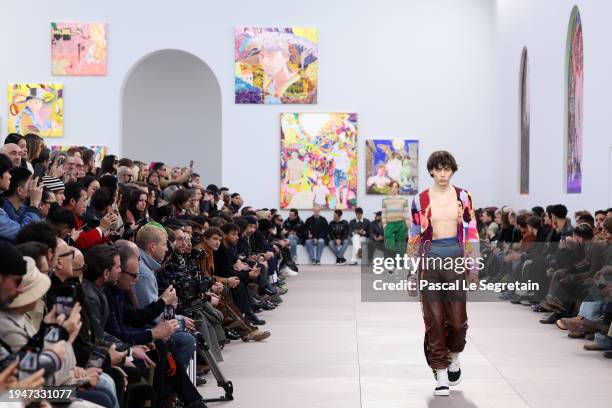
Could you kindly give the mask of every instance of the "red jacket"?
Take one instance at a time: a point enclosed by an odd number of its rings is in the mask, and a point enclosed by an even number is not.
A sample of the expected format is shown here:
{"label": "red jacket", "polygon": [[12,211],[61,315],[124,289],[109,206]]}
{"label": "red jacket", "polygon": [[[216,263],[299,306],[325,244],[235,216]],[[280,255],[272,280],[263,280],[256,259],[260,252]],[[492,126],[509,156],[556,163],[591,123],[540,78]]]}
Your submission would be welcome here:
{"label": "red jacket", "polygon": [[[109,239],[108,234],[106,237],[101,233],[99,228],[96,228],[85,231],[82,231],[75,243],[75,246],[79,249],[83,251],[88,249],[96,245],[106,243]],[[75,221],[75,228],[78,229],[83,228],[84,222],[82,218],[73,214]]]}

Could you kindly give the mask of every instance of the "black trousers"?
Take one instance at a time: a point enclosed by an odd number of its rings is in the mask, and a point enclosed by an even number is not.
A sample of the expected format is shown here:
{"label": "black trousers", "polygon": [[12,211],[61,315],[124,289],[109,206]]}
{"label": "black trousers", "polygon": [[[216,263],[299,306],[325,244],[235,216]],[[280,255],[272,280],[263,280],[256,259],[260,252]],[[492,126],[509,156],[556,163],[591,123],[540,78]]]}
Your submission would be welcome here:
{"label": "black trousers", "polygon": [[[186,369],[174,355],[173,350],[173,346],[167,342],[155,340],[155,352],[151,354],[156,365],[154,375],[153,387],[155,391],[155,396],[153,404],[153,408],[162,408],[166,399],[172,392],[176,393],[185,406],[202,398],[201,397],[195,386],[190,380],[187,374]],[[169,363],[167,354],[171,354],[175,366],[173,368]],[[135,364],[144,369],[144,365],[140,362],[135,361]]]}
{"label": "black trousers", "polygon": [[234,303],[242,313],[247,313],[253,311],[253,303],[250,295],[248,291],[248,283],[249,285],[248,272],[237,274],[240,280],[240,284],[231,290],[232,296]]}

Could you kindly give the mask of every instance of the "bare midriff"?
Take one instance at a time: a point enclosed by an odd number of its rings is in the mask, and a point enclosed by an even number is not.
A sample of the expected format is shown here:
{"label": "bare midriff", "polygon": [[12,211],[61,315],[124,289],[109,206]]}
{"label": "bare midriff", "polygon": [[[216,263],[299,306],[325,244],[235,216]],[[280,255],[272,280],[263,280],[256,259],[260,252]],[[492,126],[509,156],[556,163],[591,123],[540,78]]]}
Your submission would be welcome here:
{"label": "bare midriff", "polygon": [[457,196],[454,188],[442,193],[430,190],[431,226],[432,224],[432,239],[440,239],[453,237],[457,237],[457,229],[458,217],[460,217],[462,212],[461,204],[457,200]]}

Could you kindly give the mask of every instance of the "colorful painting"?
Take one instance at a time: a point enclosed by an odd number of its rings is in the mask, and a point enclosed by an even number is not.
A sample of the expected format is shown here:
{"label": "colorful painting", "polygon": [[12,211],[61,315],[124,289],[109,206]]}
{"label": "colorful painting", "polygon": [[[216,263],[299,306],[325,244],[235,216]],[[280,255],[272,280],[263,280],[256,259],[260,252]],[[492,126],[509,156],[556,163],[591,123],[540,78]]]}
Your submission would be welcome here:
{"label": "colorful painting", "polygon": [[567,137],[567,154],[566,158],[567,170],[567,193],[580,193],[582,185],[582,173],[581,169],[582,153],[583,129],[583,83],[584,79],[583,66],[583,39],[580,13],[576,5],[574,7],[571,14],[568,32],[567,63],[568,106]]}
{"label": "colorful painting", "polygon": [[235,104],[317,104],[318,60],[318,30],[314,28],[246,28],[235,28]]}
{"label": "colorful painting", "polygon": [[43,137],[59,137],[63,135],[63,85],[59,84],[46,84],[25,83],[21,84],[8,84],[8,104],[9,108],[8,121],[8,133],[15,133],[24,134],[31,133],[37,134]]}
{"label": "colorful painting", "polygon": [[[95,167],[101,167],[102,161],[107,153],[107,146],[93,145],[95,146],[84,146],[92,150],[95,152],[94,159]],[[80,146],[56,145],[54,145],[49,147],[51,151],[58,151],[65,152],[72,148],[79,148]]]}
{"label": "colorful painting", "polygon": [[413,195],[418,193],[418,141],[401,139],[385,140],[374,139],[366,141],[366,190],[367,194],[385,195],[390,195],[390,185],[391,181],[398,181],[400,185],[400,194],[405,195]]}
{"label": "colorful painting", "polygon": [[106,23],[65,23],[51,22],[51,41],[52,75],[81,76],[104,76],[107,72],[107,64]]}
{"label": "colorful painting", "polygon": [[530,169],[529,165],[530,153],[530,98],[529,75],[529,70],[528,51],[525,46],[522,53],[520,81],[520,118],[521,122],[520,131],[520,194],[529,194],[529,175]]}
{"label": "colorful painting", "polygon": [[357,204],[357,113],[281,113],[281,173],[280,208],[312,209],[317,203],[324,209],[344,209],[355,208]]}

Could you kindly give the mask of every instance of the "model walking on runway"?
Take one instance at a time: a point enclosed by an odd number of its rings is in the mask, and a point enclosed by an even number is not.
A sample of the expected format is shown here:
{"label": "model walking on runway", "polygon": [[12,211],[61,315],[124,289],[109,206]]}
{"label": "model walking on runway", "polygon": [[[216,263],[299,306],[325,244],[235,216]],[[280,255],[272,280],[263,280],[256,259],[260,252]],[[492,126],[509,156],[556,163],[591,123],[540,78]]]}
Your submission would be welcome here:
{"label": "model walking on runway", "polygon": [[[478,282],[478,271],[474,268],[464,273],[456,266],[464,264],[455,261],[460,258],[475,258],[478,253],[478,239],[476,221],[471,195],[468,191],[451,185],[451,178],[458,168],[454,157],[447,151],[437,151],[432,153],[427,162],[427,169],[434,182],[433,186],[414,197],[412,205],[411,243],[416,244],[412,253],[423,258],[416,279],[420,287],[424,279],[428,285],[455,283],[454,290],[436,290],[425,287],[420,291],[425,330],[424,348],[427,362],[434,372],[437,383],[433,395],[446,396],[450,395],[449,386],[457,385],[461,380],[461,371],[458,354],[464,349],[467,329],[466,298],[463,281]],[[443,258],[436,262],[435,258]],[[452,260],[449,267],[448,259]]]}
{"label": "model walking on runway", "polygon": [[384,239],[388,257],[394,257],[398,254],[404,254],[406,249],[406,244],[407,232],[409,227],[410,213],[409,203],[407,199],[399,195],[400,186],[398,181],[392,180],[390,184],[390,189],[391,195],[382,201],[382,224],[384,232]]}

